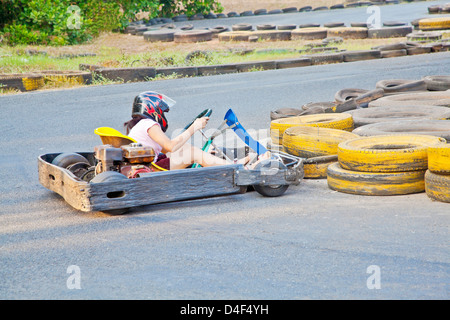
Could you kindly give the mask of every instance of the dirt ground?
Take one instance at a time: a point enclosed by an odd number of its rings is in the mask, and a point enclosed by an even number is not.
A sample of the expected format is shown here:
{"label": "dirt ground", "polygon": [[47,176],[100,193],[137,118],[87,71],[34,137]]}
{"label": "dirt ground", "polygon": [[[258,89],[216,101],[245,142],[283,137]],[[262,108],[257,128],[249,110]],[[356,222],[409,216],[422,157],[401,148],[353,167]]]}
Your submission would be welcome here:
{"label": "dirt ground", "polygon": [[220,2],[225,11],[222,12],[227,13],[233,11],[237,12],[241,12],[249,10],[265,9],[270,10],[277,9],[281,9],[285,8],[292,7],[300,8],[306,6],[312,6],[313,8],[323,6],[328,6],[339,4],[344,4],[353,2],[357,1],[347,0],[283,0],[249,0],[245,1],[239,0],[220,0]]}

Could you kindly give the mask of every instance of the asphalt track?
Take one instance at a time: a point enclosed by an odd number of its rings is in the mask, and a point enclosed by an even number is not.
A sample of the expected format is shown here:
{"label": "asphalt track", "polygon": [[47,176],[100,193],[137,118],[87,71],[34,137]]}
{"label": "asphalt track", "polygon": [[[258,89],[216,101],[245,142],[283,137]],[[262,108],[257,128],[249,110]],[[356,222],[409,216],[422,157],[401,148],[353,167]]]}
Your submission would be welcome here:
{"label": "asphalt track", "polygon": [[[140,207],[123,216],[110,216],[99,212],[83,213],[73,209],[60,197],[41,186],[37,178],[37,158],[40,154],[56,152],[91,151],[101,141],[93,132],[99,125],[119,128],[128,119],[134,95],[145,90],[161,91],[176,100],[178,105],[168,114],[172,133],[183,127],[204,108],[214,108],[209,128],[218,127],[227,109],[232,108],[247,129],[268,129],[269,112],[278,107],[300,106],[305,103],[332,100],[336,91],[345,88],[371,89],[381,79],[419,79],[424,75],[450,74],[450,52],[397,58],[205,77],[25,93],[0,97],[1,130],[0,143],[0,246],[0,299],[219,299],[448,299],[450,262],[448,239],[449,204],[431,201],[424,193],[403,196],[373,197],[344,194],[330,190],[324,180],[303,180],[298,187],[290,187],[281,198],[265,198],[254,192],[236,195]],[[68,268],[74,265],[80,269],[80,289],[71,289],[73,270]]]}

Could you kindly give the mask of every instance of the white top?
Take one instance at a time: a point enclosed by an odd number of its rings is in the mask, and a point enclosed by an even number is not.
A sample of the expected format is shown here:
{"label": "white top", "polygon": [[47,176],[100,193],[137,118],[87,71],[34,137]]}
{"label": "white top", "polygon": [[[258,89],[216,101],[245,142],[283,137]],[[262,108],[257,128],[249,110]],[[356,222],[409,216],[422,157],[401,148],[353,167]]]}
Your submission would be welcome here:
{"label": "white top", "polygon": [[141,119],[130,131],[128,136],[145,146],[151,147],[155,153],[155,157],[154,162],[156,162],[159,154],[163,148],[152,139],[150,137],[148,133],[148,129],[155,125],[161,126],[158,123],[151,119]]}

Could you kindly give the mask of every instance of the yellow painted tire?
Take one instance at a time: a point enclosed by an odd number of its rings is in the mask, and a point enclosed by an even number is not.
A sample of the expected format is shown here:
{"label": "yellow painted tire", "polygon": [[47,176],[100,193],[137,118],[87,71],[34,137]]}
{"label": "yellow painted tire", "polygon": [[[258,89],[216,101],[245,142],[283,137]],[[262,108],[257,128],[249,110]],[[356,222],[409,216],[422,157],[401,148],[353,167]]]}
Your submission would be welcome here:
{"label": "yellow painted tire", "polygon": [[427,170],[425,174],[425,190],[428,197],[434,200],[450,203],[450,175],[442,175],[434,173],[429,170]]}
{"label": "yellow painted tire", "polygon": [[423,19],[419,20],[419,29],[426,31],[433,30],[441,30],[450,29],[450,17],[441,17],[437,18],[433,18]]}
{"label": "yellow painted tire", "polygon": [[285,130],[283,135],[282,144],[285,151],[286,152],[293,155],[304,158],[308,158],[329,155],[337,155],[337,150],[338,144],[344,141],[352,139],[359,138],[359,135],[343,130],[315,127],[292,127]]}
{"label": "yellow painted tire", "polygon": [[327,173],[327,182],[330,189],[345,193],[361,195],[376,196],[380,196],[401,195],[424,192],[425,190],[425,184],[424,180],[425,170],[416,171],[383,173],[371,172],[362,172],[343,169],[337,162],[328,166]]}
{"label": "yellow painted tire", "polygon": [[291,127],[301,126],[316,127],[329,128],[343,130],[348,131],[352,131],[354,127],[353,119],[351,115],[346,113],[324,113],[322,114],[316,114],[292,117],[274,120],[271,121],[270,130],[271,139],[274,144],[282,144],[282,140],[283,136],[285,130]]}
{"label": "yellow painted tire", "polygon": [[428,148],[428,168],[431,172],[439,174],[450,174],[450,143],[442,146],[436,147],[432,147]]}
{"label": "yellow painted tire", "polygon": [[328,156],[324,156],[314,157],[306,159],[303,163],[304,173],[304,179],[327,179],[327,170],[328,166],[338,161],[337,155],[330,155]]}
{"label": "yellow painted tire", "polygon": [[355,139],[344,141],[338,145],[338,159],[340,164],[344,169],[356,171],[371,172],[398,172],[420,170],[426,170],[428,167],[428,147],[440,146],[446,144],[446,140],[442,138],[438,137],[423,135],[379,135],[381,136],[362,137]]}

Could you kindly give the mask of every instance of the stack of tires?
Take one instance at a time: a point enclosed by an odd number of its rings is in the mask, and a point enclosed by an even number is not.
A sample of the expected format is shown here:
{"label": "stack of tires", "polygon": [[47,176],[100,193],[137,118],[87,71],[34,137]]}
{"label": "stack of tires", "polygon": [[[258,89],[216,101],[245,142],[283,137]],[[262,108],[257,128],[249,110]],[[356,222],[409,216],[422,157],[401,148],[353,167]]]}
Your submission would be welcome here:
{"label": "stack of tires", "polygon": [[297,116],[276,119],[271,121],[270,131],[272,150],[280,150],[303,159],[305,178],[316,179],[326,178],[326,171],[328,166],[337,161],[337,147],[340,142],[358,137],[359,136],[350,132],[353,130],[353,121],[351,116],[346,114],[338,114],[326,113],[320,114]]}
{"label": "stack of tires", "polygon": [[448,143],[447,145],[428,148],[428,169],[425,174],[425,190],[427,195],[430,199],[448,203],[450,203],[450,146]]}
{"label": "stack of tires", "polygon": [[381,196],[413,194],[425,191],[425,173],[428,168],[428,148],[446,146],[446,140],[438,137],[423,135],[407,135],[389,135],[370,137],[362,137],[343,142],[338,145],[338,162],[329,166],[327,172],[327,182],[330,189],[345,193],[361,195]]}

